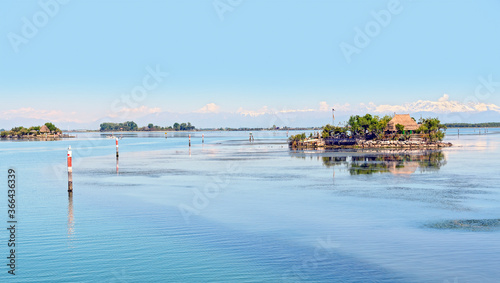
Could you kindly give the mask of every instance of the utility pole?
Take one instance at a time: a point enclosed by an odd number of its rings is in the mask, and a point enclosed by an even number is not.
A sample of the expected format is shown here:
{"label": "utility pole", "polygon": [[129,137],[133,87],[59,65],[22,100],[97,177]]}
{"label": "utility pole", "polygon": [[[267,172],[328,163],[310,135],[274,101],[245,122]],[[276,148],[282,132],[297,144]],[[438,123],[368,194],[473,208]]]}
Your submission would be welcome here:
{"label": "utility pole", "polygon": [[333,107],[332,109],[332,126],[336,125],[335,124],[335,118],[334,113],[335,109]]}

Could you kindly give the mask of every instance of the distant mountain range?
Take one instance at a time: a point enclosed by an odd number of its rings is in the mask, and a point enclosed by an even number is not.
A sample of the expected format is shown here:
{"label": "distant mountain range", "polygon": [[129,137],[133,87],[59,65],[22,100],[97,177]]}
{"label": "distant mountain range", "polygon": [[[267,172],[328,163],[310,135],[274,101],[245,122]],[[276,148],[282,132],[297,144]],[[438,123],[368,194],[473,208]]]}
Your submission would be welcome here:
{"label": "distant mountain range", "polygon": [[[55,116],[36,117],[35,113],[50,113],[54,116],[53,112],[28,108],[3,112],[0,116],[0,128],[9,129],[16,126],[24,126],[41,125],[47,122],[53,122],[62,130],[88,129],[93,130],[99,129],[99,125],[104,122],[117,122],[134,121],[141,127],[152,123],[159,126],[170,126],[177,122],[190,122],[198,128],[223,128],[227,127],[234,128],[246,127],[257,128],[269,128],[273,126],[304,127],[321,126],[332,123],[331,109],[335,107],[335,124],[342,123],[348,120],[351,115],[363,115],[367,113],[380,116],[397,114],[409,114],[417,120],[421,117],[437,117],[444,123],[467,123],[500,122],[500,107],[494,104],[480,102],[473,99],[469,102],[449,101],[449,95],[445,94],[436,101],[429,101],[421,100],[400,105],[376,105],[371,103],[352,106],[348,104],[342,105],[329,105],[325,102],[320,102],[318,109],[296,109],[274,110],[263,107],[256,111],[239,109],[235,112],[219,112],[220,107],[213,103],[209,103],[204,107],[196,111],[185,113],[179,113],[163,111],[156,107],[154,113],[136,114],[132,117],[128,115],[121,116],[117,113],[93,121],[83,122],[77,122],[59,119]],[[60,117],[73,117],[64,113]],[[128,110],[123,113],[134,113]]]}
{"label": "distant mountain range", "polygon": [[[280,127],[286,126],[291,127],[302,127],[321,126],[332,123],[332,117],[330,112],[308,111],[309,112],[270,113],[266,113],[254,116],[237,113],[180,113],[164,112],[147,115],[135,118],[105,117],[95,121],[84,123],[56,121],[50,121],[63,130],[87,129],[94,130],[99,129],[99,125],[104,122],[122,122],[131,120],[135,122],[140,126],[146,126],[150,123],[161,126],[170,126],[177,122],[190,122],[198,128],[222,128],[229,127],[233,128],[248,127],[257,127],[268,128],[274,125]],[[492,110],[480,112],[453,112],[443,113],[428,111],[409,112],[417,121],[421,117],[437,117],[444,123],[467,123],[496,122],[500,121],[500,113]],[[8,129],[18,126],[24,126],[41,125],[49,121],[47,120],[17,117],[9,119],[0,119],[0,128]],[[355,113],[340,113],[335,114],[335,124],[341,123],[347,121],[350,115]],[[382,116],[385,114],[390,115],[394,113],[378,113],[367,111],[356,113],[362,115],[369,113]],[[399,113],[408,113],[406,112],[396,112]]]}

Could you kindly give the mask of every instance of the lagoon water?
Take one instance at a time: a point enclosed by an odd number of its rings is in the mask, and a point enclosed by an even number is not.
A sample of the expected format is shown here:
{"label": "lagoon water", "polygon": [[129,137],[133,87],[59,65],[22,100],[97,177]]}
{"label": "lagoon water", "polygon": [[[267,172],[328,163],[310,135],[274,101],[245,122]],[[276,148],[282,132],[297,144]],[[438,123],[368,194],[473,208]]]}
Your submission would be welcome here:
{"label": "lagoon water", "polygon": [[[8,168],[16,169],[18,184],[17,195],[16,276],[8,275],[6,265],[8,230],[1,233],[1,282],[498,282],[500,278],[500,129],[489,129],[487,133],[472,129],[449,129],[447,139],[455,145],[437,152],[347,151],[290,151],[287,146],[285,132],[254,132],[255,142],[249,144],[247,132],[205,132],[205,143],[201,144],[201,132],[192,133],[192,148],[188,147],[187,133],[169,133],[167,140],[163,133],[120,133],[120,158],[117,166],[114,140],[101,133],[79,133],[75,139],[43,142],[0,141],[0,169],[6,185]],[[73,195],[67,194],[66,150],[69,144],[73,149]],[[7,190],[5,185],[0,198],[0,208],[6,226]]]}

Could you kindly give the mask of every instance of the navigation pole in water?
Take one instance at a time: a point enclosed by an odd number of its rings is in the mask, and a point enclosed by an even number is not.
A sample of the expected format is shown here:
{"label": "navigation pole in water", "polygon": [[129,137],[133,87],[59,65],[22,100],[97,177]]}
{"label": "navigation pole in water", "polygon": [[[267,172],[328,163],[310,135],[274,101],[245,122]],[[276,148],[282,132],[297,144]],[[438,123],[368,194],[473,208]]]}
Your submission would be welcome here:
{"label": "navigation pole in water", "polygon": [[70,194],[73,190],[72,177],[72,155],[71,146],[68,147],[67,157],[67,161],[68,179],[68,192],[70,192]]}
{"label": "navigation pole in water", "polygon": [[119,149],[118,138],[115,139],[116,143],[116,156],[118,159],[119,155]]}

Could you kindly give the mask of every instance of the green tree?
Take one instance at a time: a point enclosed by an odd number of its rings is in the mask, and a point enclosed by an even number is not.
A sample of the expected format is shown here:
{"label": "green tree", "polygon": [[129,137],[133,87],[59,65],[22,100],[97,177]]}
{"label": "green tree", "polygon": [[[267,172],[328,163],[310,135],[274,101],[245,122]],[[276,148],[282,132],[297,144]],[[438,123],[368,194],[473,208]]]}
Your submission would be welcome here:
{"label": "green tree", "polygon": [[404,131],[404,125],[399,124],[395,124],[397,125],[395,126],[397,130],[398,135],[399,134],[402,134]]}
{"label": "green tree", "polygon": [[444,138],[445,134],[442,130],[447,128],[445,125],[441,124],[440,120],[437,118],[428,118],[422,119],[421,117],[420,122],[421,126],[417,129],[417,133],[423,134],[427,134],[430,140],[433,141],[440,141]]}
{"label": "green tree", "polygon": [[354,135],[356,135],[360,133],[361,129],[359,121],[360,117],[359,115],[354,115],[356,116],[350,116],[349,120],[348,120],[347,124],[350,129],[351,133]]}
{"label": "green tree", "polygon": [[131,131],[136,131],[138,129],[138,125],[134,122],[132,121],[128,121],[123,124],[124,127],[123,128],[128,130]]}
{"label": "green tree", "polygon": [[52,123],[49,122],[45,123],[45,127],[46,125],[48,129],[52,132],[56,132],[58,130],[56,126]]}
{"label": "green tree", "polygon": [[387,115],[380,119],[379,119],[377,123],[376,124],[375,130],[374,132],[379,139],[383,134],[386,128],[389,121],[392,120],[392,117]]}
{"label": "green tree", "polygon": [[359,118],[359,124],[362,129],[362,133],[365,134],[369,132],[369,129],[372,124],[373,120],[373,119],[372,115],[368,114],[367,114],[364,116]]}
{"label": "green tree", "polygon": [[304,133],[300,134],[290,136],[289,140],[294,141],[301,141],[306,139],[306,134]]}

